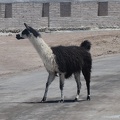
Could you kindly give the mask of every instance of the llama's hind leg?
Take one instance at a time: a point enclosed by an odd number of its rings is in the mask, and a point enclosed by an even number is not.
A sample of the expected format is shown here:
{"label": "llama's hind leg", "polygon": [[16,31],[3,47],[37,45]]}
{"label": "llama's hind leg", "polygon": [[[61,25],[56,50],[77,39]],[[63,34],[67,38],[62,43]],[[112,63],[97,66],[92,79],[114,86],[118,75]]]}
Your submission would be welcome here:
{"label": "llama's hind leg", "polygon": [[80,92],[81,86],[80,76],[80,72],[76,72],[78,73],[74,73],[74,75],[77,85],[77,94],[75,98],[75,101],[78,101]]}
{"label": "llama's hind leg", "polygon": [[91,74],[90,70],[86,69],[83,69],[82,72],[86,81],[87,91],[87,100],[90,100],[90,80]]}
{"label": "llama's hind leg", "polygon": [[65,77],[64,73],[60,73],[59,75],[60,77],[60,81],[59,79],[60,83],[60,87],[61,93],[61,98],[60,102],[64,102],[64,95],[63,91],[64,85]]}
{"label": "llama's hind leg", "polygon": [[47,81],[45,90],[43,98],[41,102],[45,102],[47,98],[47,94],[49,86],[55,78],[56,74],[57,73],[52,72],[54,73],[49,73],[48,80]]}

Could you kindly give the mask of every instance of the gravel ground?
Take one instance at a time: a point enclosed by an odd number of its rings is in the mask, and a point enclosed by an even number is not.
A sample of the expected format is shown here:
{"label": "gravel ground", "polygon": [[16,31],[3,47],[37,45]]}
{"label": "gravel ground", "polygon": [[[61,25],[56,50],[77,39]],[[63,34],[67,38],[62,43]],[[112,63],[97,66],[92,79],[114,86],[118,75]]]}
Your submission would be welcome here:
{"label": "gravel ground", "polygon": [[[8,75],[11,74],[15,74],[20,72],[29,71],[36,69],[38,69],[43,66],[43,64],[40,58],[37,53],[33,47],[27,39],[21,40],[20,41],[16,40],[15,35],[16,34],[0,34],[0,76]],[[108,54],[113,54],[120,53],[120,30],[98,30],[96,31],[80,31],[72,32],[68,31],[64,32],[57,32],[45,33],[41,33],[43,38],[46,42],[48,44],[51,46],[64,45],[66,46],[71,45],[77,45],[79,46],[82,41],[87,40],[91,41],[92,45],[91,53],[93,57],[103,56],[103,57]]]}

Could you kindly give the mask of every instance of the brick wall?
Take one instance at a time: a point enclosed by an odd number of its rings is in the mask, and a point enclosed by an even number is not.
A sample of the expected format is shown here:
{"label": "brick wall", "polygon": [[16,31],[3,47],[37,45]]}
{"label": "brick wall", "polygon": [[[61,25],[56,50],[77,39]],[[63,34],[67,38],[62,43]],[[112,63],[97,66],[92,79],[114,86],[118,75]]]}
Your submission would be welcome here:
{"label": "brick wall", "polygon": [[99,28],[100,27],[112,27],[110,28],[114,27],[112,28],[116,27],[118,28],[119,27],[120,29],[120,2],[108,2],[108,16],[98,16],[97,19]]}
{"label": "brick wall", "polygon": [[51,16],[50,21],[51,28],[57,27],[62,28],[76,28],[85,27],[96,28],[94,27],[103,28],[111,28],[120,27],[120,2],[108,2],[108,16],[98,16],[98,3],[96,2],[76,2],[72,3],[71,17],[60,17],[59,8],[60,7],[59,4],[59,2],[56,8],[58,9],[54,9],[53,12],[55,11],[58,14],[55,17]]}
{"label": "brick wall", "polygon": [[72,28],[77,27],[77,28],[82,27],[91,27],[89,26],[93,27],[90,25],[94,24],[93,20],[95,19],[92,19],[97,17],[97,3],[95,2],[75,2],[70,5],[72,5],[71,8],[71,17],[60,17],[60,15],[59,11],[60,7],[59,2],[56,8],[58,9],[54,9],[53,12],[55,11],[57,13],[56,17],[50,16],[50,21],[51,25],[50,23],[51,26],[49,27],[57,27],[55,26],[62,28],[62,27],[64,28],[68,27],[70,28],[74,27]]}
{"label": "brick wall", "polygon": [[48,25],[48,18],[46,17],[42,17],[42,4],[34,3],[13,3],[12,6],[12,18],[4,18],[5,14],[4,4],[1,4],[2,9],[1,10],[2,13],[0,19],[0,23],[3,23],[1,24],[0,25],[0,29],[22,29],[24,28],[23,23],[25,22],[37,28],[41,28],[49,26]]}
{"label": "brick wall", "polygon": [[44,28],[48,27],[48,22],[51,29],[52,28],[78,28],[85,27],[96,28],[94,27],[105,28],[120,27],[120,2],[108,2],[108,16],[98,16],[98,3],[96,2],[75,2],[71,3],[71,17],[60,17],[60,3],[50,3],[49,11],[49,20],[48,18],[48,17],[42,17],[42,3],[13,3],[12,6],[12,18],[5,18],[5,4],[0,4],[0,30],[4,29],[11,30],[18,29],[22,29],[24,28],[23,23],[25,22],[36,28]]}

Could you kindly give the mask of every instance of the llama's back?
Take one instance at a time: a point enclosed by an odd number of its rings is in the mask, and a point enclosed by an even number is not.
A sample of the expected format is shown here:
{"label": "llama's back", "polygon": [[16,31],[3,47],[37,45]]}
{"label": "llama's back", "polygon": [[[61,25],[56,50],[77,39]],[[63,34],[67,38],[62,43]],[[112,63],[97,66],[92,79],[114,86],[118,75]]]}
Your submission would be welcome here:
{"label": "llama's back", "polygon": [[82,66],[86,63],[83,62],[87,62],[86,58],[87,59],[91,60],[91,57],[89,52],[83,48],[78,46],[56,46],[58,47],[53,47],[51,48],[56,57],[55,57],[57,65],[58,63],[58,68],[60,72],[62,72],[66,73],[65,76],[65,78],[69,78],[72,74],[73,73],[77,72],[81,70],[82,70]]}

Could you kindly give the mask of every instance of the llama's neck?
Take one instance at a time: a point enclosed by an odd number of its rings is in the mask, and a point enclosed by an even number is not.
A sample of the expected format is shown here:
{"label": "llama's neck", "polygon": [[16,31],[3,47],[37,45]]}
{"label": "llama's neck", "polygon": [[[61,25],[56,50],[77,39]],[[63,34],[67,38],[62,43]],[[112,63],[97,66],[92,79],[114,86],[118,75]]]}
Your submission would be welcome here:
{"label": "llama's neck", "polygon": [[51,54],[52,54],[52,51],[50,47],[45,43],[43,39],[39,37],[35,38],[36,37],[33,37],[29,38],[30,41],[33,45],[37,51],[41,58],[44,57],[48,57],[48,53]]}
{"label": "llama's neck", "polygon": [[53,63],[55,63],[54,55],[50,47],[45,43],[43,39],[39,37],[35,38],[36,37],[30,37],[29,39],[30,41],[33,45],[37,51],[41,58],[47,70],[51,70],[56,68],[54,67],[57,66]]}

